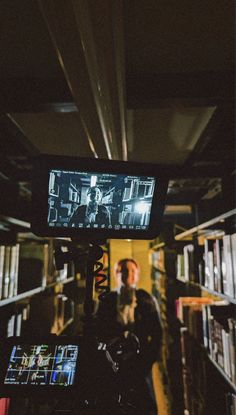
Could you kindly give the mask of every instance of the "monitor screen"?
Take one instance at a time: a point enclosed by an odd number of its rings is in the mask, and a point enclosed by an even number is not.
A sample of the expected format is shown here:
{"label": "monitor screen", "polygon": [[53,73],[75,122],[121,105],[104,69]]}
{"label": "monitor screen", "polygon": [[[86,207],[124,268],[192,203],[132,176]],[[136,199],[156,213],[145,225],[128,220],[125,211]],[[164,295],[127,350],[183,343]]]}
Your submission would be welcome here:
{"label": "monitor screen", "polygon": [[31,229],[36,235],[43,236],[68,237],[89,240],[96,240],[107,238],[151,239],[157,236],[160,232],[168,183],[167,173],[166,169],[150,164],[98,159],[88,159],[82,158],[42,155],[35,159],[34,166],[32,188],[32,210]]}
{"label": "monitor screen", "polygon": [[17,344],[12,346],[3,385],[11,385],[58,386],[65,387],[72,386],[74,383],[77,364],[77,360],[80,346],[71,344],[67,345],[68,344]]}
{"label": "monitor screen", "polygon": [[52,169],[49,171],[48,192],[48,227],[78,228],[83,229],[90,228],[94,229],[113,230],[145,230],[149,229],[150,221],[150,216],[153,199],[154,189],[158,184],[155,177],[147,176],[120,174],[113,174],[104,172],[76,171]]}

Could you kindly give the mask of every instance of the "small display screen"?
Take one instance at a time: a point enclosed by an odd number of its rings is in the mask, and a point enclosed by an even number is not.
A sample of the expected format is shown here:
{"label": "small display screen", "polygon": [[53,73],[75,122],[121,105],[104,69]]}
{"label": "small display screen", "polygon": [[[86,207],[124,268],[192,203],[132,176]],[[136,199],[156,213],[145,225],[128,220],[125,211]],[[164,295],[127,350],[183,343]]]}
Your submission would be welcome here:
{"label": "small display screen", "polygon": [[6,374],[4,381],[4,385],[39,385],[43,386],[47,385],[51,386],[53,385],[66,387],[74,384],[75,374],[76,370],[79,347],[78,345],[47,345],[42,344],[38,345],[14,345],[12,348]]}
{"label": "small display screen", "polygon": [[156,183],[156,178],[148,176],[137,176],[121,174],[99,173],[51,169],[49,172],[48,191],[48,226],[62,228],[94,228],[106,230],[141,230],[145,231],[149,229],[154,190]]}

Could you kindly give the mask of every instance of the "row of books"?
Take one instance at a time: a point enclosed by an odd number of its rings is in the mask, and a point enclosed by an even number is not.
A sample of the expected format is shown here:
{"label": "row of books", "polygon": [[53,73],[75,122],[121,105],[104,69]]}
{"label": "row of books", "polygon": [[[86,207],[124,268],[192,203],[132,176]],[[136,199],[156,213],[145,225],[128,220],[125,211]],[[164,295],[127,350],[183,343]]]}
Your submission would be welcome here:
{"label": "row of books", "polygon": [[199,348],[198,342],[190,334],[187,328],[183,327],[181,330],[180,341],[181,345],[182,363],[182,373],[184,393],[184,413],[187,415],[193,415],[218,414],[235,415],[235,411],[236,395],[225,386],[215,374],[215,369],[208,360],[203,349]]}
{"label": "row of books", "polygon": [[187,281],[191,281],[196,282],[209,289],[226,295],[232,298],[236,298],[236,233],[229,235],[225,235],[221,238],[217,239],[205,239],[203,246],[197,246],[193,244],[188,244],[183,247],[183,254],[177,254],[177,278],[180,279],[184,278]]}
{"label": "row of books", "polygon": [[13,309],[15,310],[1,310],[0,319],[1,317],[1,322],[0,337],[1,339],[5,339],[6,337],[17,336],[21,336],[26,326],[27,322],[29,318],[29,304],[19,304]]}
{"label": "row of books", "polygon": [[54,282],[63,281],[72,276],[74,272],[73,263],[65,264],[62,270],[58,271],[55,269],[54,258],[54,250],[53,241],[46,244],[41,244],[34,242],[27,242],[25,243],[10,245],[0,245],[0,300],[11,298],[17,295],[39,287],[43,288]]}
{"label": "row of books", "polygon": [[184,402],[184,414],[189,415],[196,415],[203,414],[205,409],[206,401],[205,402],[206,391],[204,379],[205,367],[204,369],[205,362],[200,353],[189,333],[185,327],[181,329],[180,343],[181,347],[182,363],[183,392]]}
{"label": "row of books", "polygon": [[143,182],[138,179],[134,179],[130,181],[130,185],[129,187],[125,187],[123,195],[123,201],[128,201],[132,199],[139,198],[151,197],[153,193],[154,187],[154,183],[150,179],[149,183],[148,180],[145,182]]}
{"label": "row of books", "polygon": [[149,255],[150,255],[149,258],[150,265],[151,265],[158,270],[159,270],[162,272],[166,271],[165,270],[165,259],[164,250],[162,249],[157,249],[156,251],[152,250]]}
{"label": "row of books", "polygon": [[229,379],[236,385],[236,320],[233,306],[224,301],[215,301],[211,298],[205,297],[180,297],[176,302],[176,308],[177,316],[182,323],[187,327],[191,335],[200,341],[207,350],[211,357],[221,368]]}
{"label": "row of books", "polygon": [[223,238],[214,240],[208,239],[204,240],[204,278],[201,284],[206,287],[229,296],[236,299],[236,233],[230,235],[224,235]]}
{"label": "row of books", "polygon": [[29,303],[21,303],[17,304],[13,311],[5,309],[1,311],[1,321],[0,338],[5,339],[6,337],[26,335],[32,333],[40,335],[43,335],[51,333],[59,334],[68,322],[73,320],[74,316],[74,302],[63,294],[49,295],[43,294],[39,296],[33,297]]}
{"label": "row of books", "polygon": [[212,358],[224,371],[228,377],[236,385],[236,319],[232,317],[232,308],[228,305],[214,303],[213,305],[209,305],[203,308],[204,341],[204,345],[208,350]]}

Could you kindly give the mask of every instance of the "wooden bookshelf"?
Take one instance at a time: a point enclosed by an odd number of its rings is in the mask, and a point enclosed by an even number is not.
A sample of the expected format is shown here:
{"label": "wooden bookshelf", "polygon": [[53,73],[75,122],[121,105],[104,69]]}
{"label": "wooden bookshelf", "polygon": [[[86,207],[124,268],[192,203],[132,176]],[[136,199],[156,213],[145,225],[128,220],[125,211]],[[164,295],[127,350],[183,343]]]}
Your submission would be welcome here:
{"label": "wooden bookshelf", "polygon": [[[63,294],[63,289],[64,285],[71,283],[75,280],[75,277],[72,264],[65,269],[66,275],[63,270],[62,273],[56,270],[53,264],[52,257],[55,247],[53,241],[55,239],[61,244],[67,246],[72,241],[68,238],[45,238],[35,236],[30,230],[30,223],[8,216],[0,215],[0,225],[4,226],[4,234],[0,244],[5,248],[1,250],[1,264],[2,268],[1,283],[3,287],[4,276],[7,275],[9,281],[11,276],[5,273],[4,267],[6,262],[6,247],[13,247],[9,250],[10,261],[6,269],[15,270],[14,283],[15,295],[10,294],[11,296],[7,298],[8,290],[6,295],[1,291],[2,298],[0,302],[1,318],[4,319],[2,326],[1,335],[3,340],[7,336],[16,334],[9,334],[10,332],[19,330],[17,335],[22,335],[22,328],[27,331],[35,318],[40,320],[40,303],[41,299],[40,295],[44,295],[50,289],[50,296],[55,297],[59,294]],[[42,270],[40,275],[36,266],[37,278],[37,282],[20,287],[19,281],[25,281],[24,276],[25,269],[27,270],[28,280],[34,279],[34,268],[23,268],[20,275],[19,270],[20,259],[30,259],[32,258],[42,261]],[[18,256],[10,256],[13,249],[17,244],[20,247],[29,245],[40,248],[39,253],[29,250],[24,257],[24,251],[17,251]],[[55,334],[60,335],[73,322],[74,318],[72,313],[69,319],[61,329]],[[35,309],[31,320],[32,306],[37,303],[38,305],[38,316],[35,317]],[[14,234],[14,238],[5,238],[5,233],[8,235]],[[45,326],[45,334],[50,333],[50,328]],[[23,313],[24,311],[24,326],[22,326],[22,319]],[[68,276],[68,278],[61,279],[62,276]],[[48,284],[46,283],[47,275],[49,280]],[[32,271],[32,279],[29,272]],[[16,266],[13,260],[17,261]],[[17,293],[16,289],[22,293]],[[39,278],[42,272],[42,278]],[[48,249],[45,248],[48,244]],[[36,288],[33,288],[35,284]]]}
{"label": "wooden bookshelf", "polygon": [[71,277],[63,280],[59,280],[51,283],[46,286],[45,289],[54,287],[55,286],[60,284],[63,285],[67,284],[74,281],[75,279],[75,277],[73,276]]}
{"label": "wooden bookshelf", "polygon": [[[157,240],[150,244],[150,256],[152,287],[152,293],[156,298],[160,308],[161,319],[163,326],[163,333],[162,350],[161,363],[159,366],[160,372],[162,376],[164,387],[163,391],[166,399],[170,402],[169,412],[170,414],[174,410],[176,414],[183,414],[183,389],[181,379],[181,362],[179,348],[179,343],[175,336],[177,326],[175,316],[172,315],[172,308],[170,303],[170,299],[174,294],[173,276],[170,270],[175,268],[174,267],[176,256],[175,252],[164,243]],[[176,378],[180,378],[180,380],[176,385]],[[169,362],[175,362],[174,365]],[[170,264],[174,264],[171,268]]]}
{"label": "wooden bookshelf", "polygon": [[[194,399],[198,400],[197,395],[193,393],[192,376],[197,384],[201,385],[202,379],[206,379],[203,383],[204,399],[204,413],[211,413],[217,399],[221,407],[220,411],[226,413],[225,399],[227,394],[236,394],[236,386],[232,367],[235,363],[233,356],[234,352],[230,351],[228,357],[226,334],[233,336],[234,330],[227,325],[229,317],[235,323],[236,288],[233,255],[235,255],[234,247],[231,236],[235,234],[234,223],[234,218],[236,214],[236,209],[233,209],[208,221],[176,235],[174,240],[184,243],[181,254],[178,249],[177,262],[177,274],[176,281],[179,282],[180,297],[208,296],[215,301],[225,300],[225,306],[229,308],[229,314],[225,316],[225,329],[222,323],[222,331],[226,330],[224,340],[225,344],[224,357],[221,350],[214,361],[215,352],[212,348],[211,342],[218,345],[217,335],[212,341],[212,334],[204,334],[204,325],[203,332],[197,336],[197,326],[200,322],[199,314],[193,315],[194,311],[185,314],[185,321],[180,324],[188,327],[188,321],[190,325],[192,342],[187,347],[188,339],[181,337],[184,344],[182,352],[189,360],[189,366],[187,370],[183,363],[183,377],[185,384],[186,409],[190,401],[190,408],[194,411],[192,403]],[[195,370],[197,365],[194,358],[198,356],[197,345],[202,351],[202,358],[205,363],[199,373]],[[209,384],[216,368],[219,375],[216,380],[216,397],[211,393]],[[209,311],[211,305],[204,315],[210,313],[212,319],[217,319],[218,313],[214,318],[214,311]],[[219,364],[221,356],[228,361]],[[189,372],[188,384],[186,380],[186,370]],[[220,322],[218,326],[213,326],[220,330]],[[192,249],[186,250],[187,245]],[[191,236],[192,241],[188,242]]]}
{"label": "wooden bookshelf", "polygon": [[26,298],[31,297],[44,291],[46,289],[43,287],[37,287],[37,288],[30,290],[13,297],[5,299],[0,301],[0,307],[22,300]]}
{"label": "wooden bookshelf", "polygon": [[[220,414],[228,414],[226,407],[226,390],[232,394],[236,393],[236,385],[228,376],[215,360],[210,355],[204,345],[199,342],[197,338],[190,333],[188,327],[179,320],[181,328],[180,329],[181,333],[187,332],[190,341],[188,346],[194,352],[191,354],[190,350],[185,350],[186,355],[182,356],[183,374],[185,386],[185,404],[191,406],[190,411],[185,408],[184,413],[191,415],[192,411],[191,410],[194,401],[203,402],[205,406],[196,414],[202,414],[215,413],[215,408],[218,408]],[[202,363],[203,372],[200,375],[200,377],[210,376],[209,381],[205,380],[202,384],[198,379],[199,373],[191,372],[194,368],[196,370],[198,366],[196,365],[197,361]],[[218,395],[214,395],[214,386],[212,389],[211,383],[217,387],[218,392],[215,392]],[[219,375],[215,380],[213,373],[215,369]],[[219,398],[221,409],[219,409],[216,402]],[[199,394],[198,388],[199,386],[203,388]],[[193,363],[193,367],[188,365]],[[225,383],[223,387],[222,381]],[[218,379],[221,379],[220,384]],[[205,374],[209,371],[208,375]],[[214,413],[212,409],[212,408],[214,408]]]}
{"label": "wooden bookshelf", "polygon": [[227,375],[224,371],[217,363],[218,362],[215,362],[213,358],[207,353],[207,355],[212,364],[213,364],[220,373],[225,380],[226,380],[233,390],[235,393],[236,391],[236,383],[235,385],[232,381]]}
{"label": "wooden bookshelf", "polygon": [[56,334],[58,336],[62,334],[73,322],[73,318],[70,318],[64,325]]}
{"label": "wooden bookshelf", "polygon": [[25,221],[21,220],[11,217],[3,215],[0,214],[0,223],[7,224],[8,224],[13,227],[18,227],[26,229],[30,229],[30,223]]}
{"label": "wooden bookshelf", "polygon": [[190,235],[198,233],[198,231],[206,229],[213,225],[225,220],[226,219],[234,215],[236,215],[236,208],[235,208],[208,221],[194,227],[175,236],[175,240],[178,241],[183,240]]}
{"label": "wooden bookshelf", "polygon": [[180,277],[176,278],[176,280],[181,282],[184,283],[188,283],[189,281],[183,277]]}
{"label": "wooden bookshelf", "polygon": [[210,289],[206,287],[202,286],[199,285],[202,290],[206,291],[211,294],[220,298],[224,299],[233,304],[236,304],[236,299],[222,293],[220,293],[216,291]]}
{"label": "wooden bookshelf", "polygon": [[190,281],[186,279],[183,277],[179,277],[175,279],[180,282],[186,284],[187,284],[198,287],[202,290],[205,291],[214,296],[217,297],[221,298],[229,302],[229,303],[236,304],[236,299],[224,294],[217,291],[212,290],[206,287],[192,281]]}

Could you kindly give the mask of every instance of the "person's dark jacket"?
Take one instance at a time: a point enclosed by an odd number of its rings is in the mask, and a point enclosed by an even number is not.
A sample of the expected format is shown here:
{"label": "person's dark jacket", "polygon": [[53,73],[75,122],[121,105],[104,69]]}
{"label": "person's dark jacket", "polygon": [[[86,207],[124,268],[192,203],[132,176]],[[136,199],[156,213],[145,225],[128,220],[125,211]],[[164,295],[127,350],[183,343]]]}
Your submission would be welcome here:
{"label": "person's dark jacket", "polygon": [[[140,354],[139,358],[140,368],[145,375],[150,371],[153,363],[159,358],[162,336],[162,328],[159,315],[157,309],[156,304],[152,296],[142,289],[136,290],[137,305],[135,309],[135,322],[132,331],[138,338],[140,342]],[[128,328],[117,321],[117,299],[118,293],[114,291],[109,293],[107,297],[100,303],[97,314],[97,319],[98,335],[103,341],[108,342],[114,338],[120,336]]]}
{"label": "person's dark jacket", "polygon": [[[85,223],[87,205],[80,205],[76,210],[71,217],[69,221],[70,226],[72,225],[76,226],[80,223]],[[98,205],[98,211],[96,215],[96,221],[95,223],[99,225],[106,225],[106,226],[110,225],[110,217],[108,209],[104,206],[102,205]]]}

